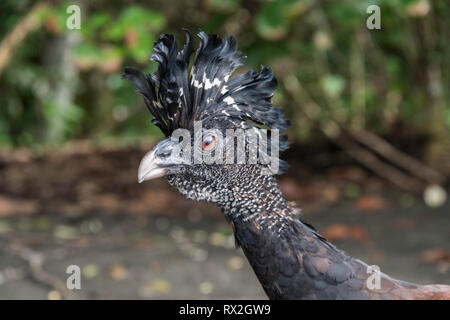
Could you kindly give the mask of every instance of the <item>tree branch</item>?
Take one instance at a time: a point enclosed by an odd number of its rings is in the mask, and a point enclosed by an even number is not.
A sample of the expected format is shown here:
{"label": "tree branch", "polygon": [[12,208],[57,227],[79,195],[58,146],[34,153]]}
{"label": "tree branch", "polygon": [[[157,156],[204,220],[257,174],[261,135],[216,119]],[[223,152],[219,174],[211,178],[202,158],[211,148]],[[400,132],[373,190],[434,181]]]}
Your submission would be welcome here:
{"label": "tree branch", "polygon": [[28,263],[30,270],[31,274],[35,280],[43,284],[60,292],[64,299],[80,299],[80,297],[75,293],[67,288],[65,282],[57,277],[51,274],[44,270],[43,265],[45,261],[45,257],[44,254],[35,251],[16,242],[14,242],[8,246],[8,252],[20,258]]}
{"label": "tree branch", "polygon": [[287,91],[299,106],[303,106],[301,109],[308,121],[314,126],[318,127],[326,137],[339,146],[351,157],[373,171],[378,175],[382,177],[404,190],[413,191],[423,190],[424,186],[421,181],[407,175],[393,166],[381,161],[369,151],[361,147],[349,138],[355,139],[353,135],[346,136],[342,133],[345,132],[339,123],[333,120],[329,120],[329,126],[334,130],[329,130],[317,124],[315,115],[319,114],[320,108],[309,96],[295,76],[290,76],[282,80]]}
{"label": "tree branch", "polygon": [[16,49],[29,33],[37,29],[41,24],[38,16],[42,9],[46,8],[49,4],[46,2],[40,2],[35,5],[27,15],[15,26],[11,32],[4,37],[0,44],[0,75],[8,64]]}

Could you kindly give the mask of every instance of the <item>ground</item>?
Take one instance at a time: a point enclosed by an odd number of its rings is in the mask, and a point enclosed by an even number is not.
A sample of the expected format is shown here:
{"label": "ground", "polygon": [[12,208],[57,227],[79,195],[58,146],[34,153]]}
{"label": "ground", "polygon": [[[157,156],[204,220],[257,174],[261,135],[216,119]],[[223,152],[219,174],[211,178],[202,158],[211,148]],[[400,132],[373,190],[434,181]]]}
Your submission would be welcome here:
{"label": "ground", "polygon": [[[184,200],[162,179],[140,185],[136,181],[136,168],[143,153],[141,149],[125,149],[94,152],[90,149],[76,148],[77,152],[60,152],[37,157],[26,152],[0,156],[0,299],[49,299],[70,298],[93,299],[230,299],[266,299],[265,295],[240,249],[235,248],[231,229],[217,208]],[[383,272],[400,279],[421,284],[450,283],[449,202],[438,208],[430,208],[423,203],[420,195],[408,194],[392,187],[356,166],[350,165],[333,166],[319,173],[307,173],[309,169],[299,162],[281,180],[282,189],[290,200],[295,200],[303,210],[305,220],[316,227],[324,236],[351,255],[369,263],[378,265]],[[67,268],[72,264],[81,268],[81,290],[66,289]]]}

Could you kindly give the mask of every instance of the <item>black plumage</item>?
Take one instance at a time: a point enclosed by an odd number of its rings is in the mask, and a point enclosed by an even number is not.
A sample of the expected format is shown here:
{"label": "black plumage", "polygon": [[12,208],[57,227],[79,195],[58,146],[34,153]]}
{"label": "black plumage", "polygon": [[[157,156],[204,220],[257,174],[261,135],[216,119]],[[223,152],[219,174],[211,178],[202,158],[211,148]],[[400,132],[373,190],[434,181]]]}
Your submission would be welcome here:
{"label": "black plumage", "polygon": [[[220,207],[233,228],[236,241],[245,254],[269,298],[274,299],[429,299],[450,298],[450,287],[442,285],[421,286],[403,282],[381,273],[381,287],[372,289],[368,284],[370,273],[366,264],[345,254],[326,240],[300,218],[300,209],[293,207],[284,199],[274,174],[284,172],[287,166],[281,161],[280,170],[268,175],[262,170],[267,167],[267,163],[194,163],[179,159],[174,151],[179,142],[169,138],[176,129],[181,128],[193,131],[195,121],[202,120],[206,130],[216,128],[226,136],[227,129],[257,130],[266,127],[269,136],[279,129],[279,150],[284,152],[289,146],[285,132],[290,123],[284,118],[282,109],[273,107],[271,99],[278,83],[269,68],[261,67],[259,73],[253,70],[232,76],[236,69],[244,64],[245,57],[237,49],[237,41],[231,36],[223,40],[215,35],[199,32],[200,44],[196,52],[192,68],[188,71],[191,56],[194,50],[193,37],[186,30],[187,42],[179,52],[173,35],[162,35],[155,45],[151,59],[160,63],[156,74],[146,75],[133,68],[125,68],[124,77],[132,81],[143,96],[146,104],[154,118],[153,123],[159,127],[167,137],[155,146],[142,160],[139,170],[139,181],[163,176],[187,198],[214,203]],[[202,140],[202,151],[206,152],[212,140]]]}

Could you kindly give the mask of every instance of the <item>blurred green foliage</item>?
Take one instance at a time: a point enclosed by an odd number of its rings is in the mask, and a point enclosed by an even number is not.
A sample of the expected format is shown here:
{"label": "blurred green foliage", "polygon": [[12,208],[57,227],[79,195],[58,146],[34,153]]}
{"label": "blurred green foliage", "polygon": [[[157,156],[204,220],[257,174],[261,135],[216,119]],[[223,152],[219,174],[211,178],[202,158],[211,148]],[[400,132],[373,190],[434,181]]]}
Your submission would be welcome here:
{"label": "blurred green foliage", "polygon": [[[327,122],[335,121],[355,130],[367,129],[383,135],[394,134],[399,130],[432,136],[448,136],[450,125],[449,87],[450,25],[450,9],[447,0],[345,0],[341,1],[285,0],[274,1],[242,0],[172,0],[145,2],[131,1],[78,1],[81,6],[81,30],[66,29],[66,7],[74,2],[54,2],[39,13],[40,27],[26,36],[0,75],[0,145],[20,146],[53,145],[72,139],[88,138],[99,139],[115,137],[135,142],[141,135],[160,134],[150,122],[142,101],[130,84],[119,78],[124,65],[132,65],[153,73],[156,64],[148,61],[153,44],[161,32],[173,32],[183,41],[182,26],[196,32],[199,28],[222,35],[234,34],[238,39],[241,49],[248,57],[246,66],[258,68],[262,64],[272,67],[281,85],[274,98],[275,104],[283,106],[293,121],[291,139],[310,139],[315,135],[311,122],[305,119],[302,109],[312,102],[320,107],[314,114],[314,121],[326,126]],[[0,5],[0,35],[3,40],[24,18],[37,1],[21,0],[3,0]],[[366,25],[366,7],[375,3],[381,7],[381,30],[367,30]],[[285,87],[295,78],[309,98],[300,104]]]}

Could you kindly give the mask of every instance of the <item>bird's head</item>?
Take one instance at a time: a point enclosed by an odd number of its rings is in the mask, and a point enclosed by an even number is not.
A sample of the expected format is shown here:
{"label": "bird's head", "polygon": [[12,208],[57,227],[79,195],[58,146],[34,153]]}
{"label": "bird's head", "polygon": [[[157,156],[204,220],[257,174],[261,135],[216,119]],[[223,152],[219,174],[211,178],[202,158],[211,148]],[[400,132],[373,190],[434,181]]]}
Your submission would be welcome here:
{"label": "bird's head", "polygon": [[153,74],[144,74],[133,68],[125,68],[124,77],[134,83],[153,117],[152,123],[159,127],[166,137],[144,156],[138,169],[138,180],[141,182],[163,176],[187,198],[213,202],[223,206],[222,202],[237,192],[242,193],[251,186],[285,170],[288,166],[278,158],[278,153],[288,148],[287,136],[282,133],[289,125],[288,120],[284,119],[282,108],[273,108],[271,98],[277,86],[277,82],[271,70],[262,66],[259,72],[252,70],[245,73],[232,76],[235,70],[243,65],[245,58],[237,48],[237,43],[234,37],[230,36],[223,40],[215,35],[208,35],[203,32],[199,32],[200,43],[189,72],[190,59],[194,49],[192,35],[185,29],[187,40],[182,50],[178,51],[174,35],[163,34],[154,45],[154,52],[150,59],[159,63],[158,70]]}

